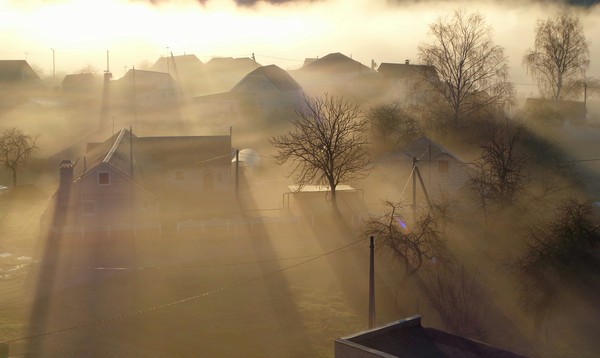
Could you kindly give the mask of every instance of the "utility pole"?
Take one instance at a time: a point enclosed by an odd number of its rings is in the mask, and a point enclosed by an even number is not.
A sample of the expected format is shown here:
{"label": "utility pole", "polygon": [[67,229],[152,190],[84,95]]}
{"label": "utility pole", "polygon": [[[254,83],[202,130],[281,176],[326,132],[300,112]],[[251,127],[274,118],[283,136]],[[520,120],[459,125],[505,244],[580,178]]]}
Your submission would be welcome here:
{"label": "utility pole", "polygon": [[51,49],[52,53],[53,72],[53,79],[57,78],[55,77],[56,73],[55,68],[55,51],[52,47]]}
{"label": "utility pole", "polygon": [[235,183],[236,198],[239,198],[239,149],[236,149],[236,156]]}
{"label": "utility pole", "polygon": [[374,272],[374,237],[372,234],[370,237],[370,263],[369,286],[369,324],[368,328],[371,329],[375,326],[376,315],[375,308],[375,295]]}
{"label": "utility pole", "polygon": [[424,194],[426,200],[429,207],[431,207],[432,204],[426,188],[418,167],[417,164],[418,160],[416,157],[412,157],[413,194],[412,202],[413,220],[415,224],[417,220],[417,207],[416,190],[417,186],[416,182],[418,177],[418,179]]}

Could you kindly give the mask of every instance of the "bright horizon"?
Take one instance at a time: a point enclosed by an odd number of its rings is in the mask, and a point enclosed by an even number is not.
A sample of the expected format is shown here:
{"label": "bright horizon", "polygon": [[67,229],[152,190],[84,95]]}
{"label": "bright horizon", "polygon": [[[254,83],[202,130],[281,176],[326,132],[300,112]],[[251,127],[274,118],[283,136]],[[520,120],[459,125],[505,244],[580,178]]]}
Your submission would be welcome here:
{"label": "bright horizon", "polygon": [[[559,9],[557,4],[504,1],[479,1],[475,7],[472,1],[417,2],[409,1],[363,0],[350,1],[336,0],[290,2],[278,5],[260,2],[253,6],[237,6],[233,0],[208,0],[203,3],[195,0],[154,1],[130,0],[0,0],[0,38],[4,46],[0,53],[0,59],[25,59],[45,77],[52,76],[53,49],[57,75],[72,73],[89,65],[101,72],[106,69],[106,51],[110,52],[110,69],[117,79],[133,66],[152,65],[160,56],[194,54],[204,62],[214,57],[250,57],[253,53],[262,65],[275,64],[287,70],[299,68],[306,57],[323,57],[329,53],[340,52],[368,66],[372,59],[377,63],[410,61],[417,64],[418,45],[426,40],[429,24],[459,8],[479,11],[494,30],[495,42],[504,47],[508,56],[512,82],[532,84],[521,65],[521,58],[526,49],[533,45],[533,33],[537,19],[549,17]],[[596,21],[600,16],[600,5],[587,9],[577,8],[590,48],[591,62],[588,77],[600,78],[600,47],[592,41],[600,35],[600,26]]]}

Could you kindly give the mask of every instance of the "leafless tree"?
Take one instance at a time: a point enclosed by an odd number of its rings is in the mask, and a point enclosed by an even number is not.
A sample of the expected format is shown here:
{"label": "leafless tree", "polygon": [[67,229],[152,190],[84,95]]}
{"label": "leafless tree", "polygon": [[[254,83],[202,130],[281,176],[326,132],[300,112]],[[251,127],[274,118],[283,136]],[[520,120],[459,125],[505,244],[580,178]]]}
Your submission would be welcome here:
{"label": "leafless tree", "polygon": [[509,78],[507,60],[502,47],[494,44],[491,29],[480,14],[455,11],[453,18],[440,18],[437,22],[430,25],[431,42],[419,46],[419,56],[422,63],[434,66],[437,71],[439,79],[429,79],[430,83],[443,98],[451,111],[453,122],[458,125],[460,118],[487,108],[504,105],[512,100],[514,90]]}
{"label": "leafless tree", "polygon": [[427,271],[424,281],[431,301],[445,323],[453,332],[475,338],[484,338],[484,324],[487,314],[486,310],[488,303],[479,275],[470,272],[464,265],[453,265],[437,266]]}
{"label": "leafless tree", "polygon": [[600,288],[598,284],[599,280],[600,260],[598,253],[600,246],[600,220],[590,203],[583,203],[573,200],[565,200],[557,209],[553,216],[534,226],[530,227],[527,239],[528,246],[524,253],[515,259],[510,265],[512,270],[517,275],[520,291],[522,308],[533,316],[535,329],[539,333],[544,319],[560,300],[559,293],[565,286],[578,284],[591,292],[596,292]]}
{"label": "leafless tree", "polygon": [[416,137],[423,131],[421,124],[415,116],[405,109],[401,108],[400,103],[382,103],[371,108],[368,112],[367,116],[370,123],[372,133],[377,140],[383,142],[384,149],[396,149],[407,141]]}
{"label": "leafless tree", "polygon": [[517,193],[524,188],[526,181],[524,170],[528,157],[519,153],[516,146],[524,133],[524,128],[520,125],[515,125],[505,118],[504,123],[492,121],[486,123],[486,142],[481,146],[483,150],[481,155],[473,164],[474,170],[470,175],[469,184],[478,196],[484,208],[490,201],[505,205],[512,203]]}
{"label": "leafless tree", "polygon": [[336,188],[339,184],[364,177],[368,172],[370,164],[370,156],[367,150],[368,142],[366,138],[368,123],[357,104],[349,102],[345,98],[326,95],[322,97],[305,97],[303,103],[295,108],[296,117],[293,121],[293,128],[286,134],[269,138],[270,143],[279,150],[276,158],[279,165],[291,160],[293,167],[291,175],[296,174],[296,179],[300,187],[311,184],[318,185],[328,185],[331,195],[332,204],[337,210],[336,193]]}
{"label": "leafless tree", "polygon": [[10,170],[12,174],[13,186],[17,186],[17,175],[18,171],[36,148],[36,140],[37,138],[24,134],[21,129],[14,127],[9,128],[0,128],[0,163],[5,167]]}
{"label": "leafless tree", "polygon": [[402,204],[385,200],[387,211],[380,217],[370,219],[366,222],[364,230],[365,234],[374,236],[376,240],[384,250],[389,251],[404,265],[405,279],[417,273],[426,261],[444,262],[448,256],[445,246],[442,233],[440,229],[442,213],[435,210],[429,210],[424,213],[411,225],[407,222],[402,214]]}
{"label": "leafless tree", "polygon": [[577,17],[568,13],[563,13],[555,17],[539,21],[535,30],[534,48],[526,51],[522,61],[528,72],[537,80],[539,89],[542,96],[558,100],[569,98],[581,92],[584,88],[576,82],[582,77],[590,62],[588,45],[581,25]]}

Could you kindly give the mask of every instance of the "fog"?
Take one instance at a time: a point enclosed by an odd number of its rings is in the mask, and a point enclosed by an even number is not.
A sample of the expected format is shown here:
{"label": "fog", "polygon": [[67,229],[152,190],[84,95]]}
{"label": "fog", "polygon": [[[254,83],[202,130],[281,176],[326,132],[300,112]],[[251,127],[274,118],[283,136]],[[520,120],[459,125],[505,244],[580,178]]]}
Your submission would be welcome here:
{"label": "fog", "polygon": [[[446,15],[458,8],[473,8],[473,1],[352,1],[330,0],[326,1],[254,2],[252,6],[240,6],[231,1],[123,1],[119,0],[95,1],[34,1],[3,1],[0,10],[0,31],[4,45],[1,56],[6,59],[26,59],[47,76],[52,74],[52,48],[55,52],[56,71],[69,74],[88,63],[100,70],[106,69],[105,52],[111,51],[111,69],[118,78],[128,69],[144,61],[154,62],[158,57],[170,54],[194,53],[204,62],[215,56],[249,57],[253,52],[261,64],[273,63],[285,69],[299,68],[306,57],[323,56],[331,52],[342,52],[365,64],[374,59],[377,63],[386,62],[417,61],[417,48],[427,35],[428,25],[441,16]],[[506,49],[514,83],[530,83],[521,65],[521,56],[533,42],[533,31],[537,19],[543,18],[565,6],[562,1],[478,1],[476,9],[483,14],[496,33],[496,42]],[[592,58],[600,56],[600,49],[593,40],[600,32],[597,20],[600,7],[571,7],[580,16],[588,39]],[[592,62],[588,75],[592,77],[600,77],[600,64]],[[527,86],[520,89],[527,92]]]}
{"label": "fog", "polygon": [[[0,2],[0,60],[27,60],[39,77],[0,85],[0,129],[17,127],[37,141],[31,156],[17,172],[18,185],[13,185],[10,168],[0,167],[0,358],[11,357],[119,356],[228,357],[334,357],[333,340],[368,329],[369,223],[381,219],[406,236],[424,234],[440,238],[438,247],[432,244],[412,277],[404,256],[387,246],[381,231],[376,239],[376,325],[382,325],[419,313],[425,325],[531,357],[598,356],[599,346],[598,273],[598,235],[600,103],[591,86],[583,116],[579,100],[563,114],[526,105],[525,98],[538,97],[537,87],[520,64],[524,51],[533,45],[535,23],[568,6],[581,20],[590,46],[589,78],[600,78],[600,47],[594,42],[600,33],[600,5],[585,7],[558,1],[458,1],[324,0],[318,1],[120,0],[13,0]],[[493,30],[495,43],[504,47],[517,93],[515,106],[480,110],[451,124],[442,104],[425,96],[427,111],[414,110],[408,85],[396,86],[372,79],[371,63],[418,64],[418,46],[427,39],[428,25],[460,8],[479,11]],[[304,103],[304,95],[319,96],[326,94],[355,103],[369,121],[369,174],[340,183],[334,202],[330,192],[310,183],[299,189],[293,162],[277,160],[273,138],[289,132]],[[532,246],[559,235],[549,231],[565,211],[567,199],[590,204],[589,248],[581,260],[569,258],[534,276],[541,289],[528,291],[527,271],[514,269]],[[514,197],[497,199],[472,183],[486,147],[516,133],[515,157],[523,159],[522,176]],[[402,112],[396,120],[415,117],[415,133],[399,141],[395,125],[377,132],[372,110],[382,105],[398,105]],[[305,59],[319,60],[330,54],[353,70],[347,73],[304,67]],[[387,202],[399,202],[397,215],[389,218]]]}

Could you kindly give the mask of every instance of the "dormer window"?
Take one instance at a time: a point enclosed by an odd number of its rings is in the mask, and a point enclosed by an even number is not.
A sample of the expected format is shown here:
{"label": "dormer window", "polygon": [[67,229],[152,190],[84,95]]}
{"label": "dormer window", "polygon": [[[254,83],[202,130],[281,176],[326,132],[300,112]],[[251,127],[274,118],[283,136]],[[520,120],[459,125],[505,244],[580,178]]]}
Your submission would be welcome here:
{"label": "dormer window", "polygon": [[109,185],[110,183],[110,176],[108,172],[102,172],[98,173],[98,184],[101,185]]}

